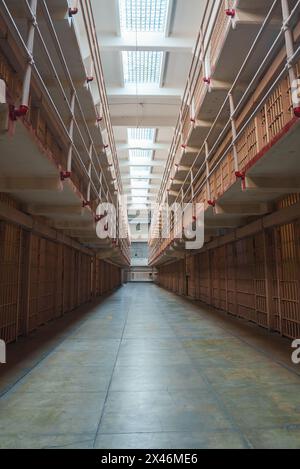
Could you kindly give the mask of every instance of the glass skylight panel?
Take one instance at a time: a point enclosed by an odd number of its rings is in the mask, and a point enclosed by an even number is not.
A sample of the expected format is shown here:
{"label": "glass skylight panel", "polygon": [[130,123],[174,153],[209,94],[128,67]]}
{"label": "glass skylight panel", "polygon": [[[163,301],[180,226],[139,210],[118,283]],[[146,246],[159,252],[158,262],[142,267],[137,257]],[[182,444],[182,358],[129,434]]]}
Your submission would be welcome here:
{"label": "glass skylight panel", "polygon": [[128,142],[133,144],[137,143],[146,142],[152,143],[154,142],[155,134],[155,129],[153,128],[129,128],[128,131]]}
{"label": "glass skylight panel", "polygon": [[142,32],[159,33],[163,33],[166,25],[167,13],[169,0],[119,0],[121,29],[122,33]]}
{"label": "glass skylight panel", "polygon": [[162,71],[163,55],[163,51],[123,51],[122,54],[123,61],[124,79],[125,84],[130,85],[142,84],[155,85],[159,85]]}
{"label": "glass skylight panel", "polygon": [[145,197],[133,197],[132,200],[132,204],[145,204],[146,206],[147,202],[147,198]]}
{"label": "glass skylight panel", "polygon": [[132,150],[129,150],[129,159],[131,163],[139,162],[141,160],[147,160],[151,161],[152,160],[153,152],[152,150],[134,149],[130,149]]}
{"label": "glass skylight panel", "polygon": [[133,196],[136,197],[147,197],[148,193],[148,190],[146,189],[132,189],[132,191],[131,191]]}
{"label": "glass skylight panel", "polygon": [[148,190],[149,184],[149,180],[147,180],[131,179],[131,186],[137,188],[142,188],[140,189],[147,188]]}
{"label": "glass skylight panel", "polygon": [[130,173],[133,178],[148,177],[150,177],[150,172],[151,168],[149,167],[144,166],[142,167],[130,167]]}

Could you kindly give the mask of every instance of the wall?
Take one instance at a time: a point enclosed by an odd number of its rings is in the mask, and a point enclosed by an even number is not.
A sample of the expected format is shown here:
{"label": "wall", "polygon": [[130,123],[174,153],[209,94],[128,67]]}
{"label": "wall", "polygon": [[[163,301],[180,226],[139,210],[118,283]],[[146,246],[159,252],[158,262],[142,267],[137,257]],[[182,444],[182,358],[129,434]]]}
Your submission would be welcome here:
{"label": "wall", "polygon": [[26,335],[48,321],[58,318],[70,311],[88,302],[94,297],[100,296],[120,285],[121,281],[121,273],[119,267],[100,260],[84,251],[62,243],[51,240],[12,223],[0,220],[0,338],[7,343],[16,340],[18,336]]}
{"label": "wall", "polygon": [[[300,218],[292,222],[272,227],[260,232],[213,249],[206,249],[202,253],[192,256],[188,254],[185,260],[159,267],[158,282],[161,286],[182,295],[187,295],[202,302],[229,313],[234,316],[243,318],[267,329],[276,331],[287,337],[294,338],[300,338]],[[279,204],[283,207],[291,206],[299,200],[299,195],[288,197]]]}

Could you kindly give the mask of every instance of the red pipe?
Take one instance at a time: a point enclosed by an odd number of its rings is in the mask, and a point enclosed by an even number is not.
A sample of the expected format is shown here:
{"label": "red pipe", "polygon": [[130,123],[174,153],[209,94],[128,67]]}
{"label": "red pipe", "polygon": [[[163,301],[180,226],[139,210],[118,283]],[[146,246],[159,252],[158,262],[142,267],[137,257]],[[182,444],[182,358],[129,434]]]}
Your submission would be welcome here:
{"label": "red pipe", "polygon": [[20,105],[19,108],[15,108],[15,106],[11,105],[9,108],[9,112],[10,118],[12,121],[16,121],[18,117],[19,118],[24,117],[26,116],[29,109],[30,108],[26,105]]}
{"label": "red pipe", "polygon": [[300,105],[299,107],[295,107],[294,110],[294,115],[298,118],[300,118]]}
{"label": "red pipe", "polygon": [[236,10],[234,9],[226,9],[225,11],[226,15],[232,18],[234,18],[236,14]]}
{"label": "red pipe", "polygon": [[63,181],[70,178],[71,176],[71,172],[69,171],[62,171],[60,174],[61,181]]}
{"label": "red pipe", "polygon": [[78,8],[76,7],[72,8],[69,8],[69,17],[73,17],[72,16],[77,14],[78,12]]}

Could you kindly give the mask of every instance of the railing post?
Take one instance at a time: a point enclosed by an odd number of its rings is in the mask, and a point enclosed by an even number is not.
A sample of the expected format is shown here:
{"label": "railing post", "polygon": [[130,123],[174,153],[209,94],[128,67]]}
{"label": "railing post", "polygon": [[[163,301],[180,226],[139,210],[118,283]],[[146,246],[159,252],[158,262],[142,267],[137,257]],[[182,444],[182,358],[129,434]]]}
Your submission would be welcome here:
{"label": "railing post", "polygon": [[89,178],[87,190],[87,194],[86,203],[89,204],[90,204],[91,200],[91,186],[92,168],[92,160],[93,148],[93,144],[91,141],[89,151],[89,158],[90,158],[88,166],[88,174]]}
{"label": "railing post", "polygon": [[71,116],[69,128],[69,134],[70,140],[68,153],[67,168],[67,173],[70,174],[72,169],[72,164],[73,148],[73,144],[74,124],[75,102],[75,90],[72,90],[71,97],[71,101],[70,105],[71,111]]}
{"label": "railing post", "polygon": [[34,62],[33,57],[34,43],[36,22],[37,4],[37,0],[31,0],[30,4],[30,8],[32,16],[31,20],[29,22],[29,27],[26,46],[30,55],[26,69],[24,77],[22,95],[22,99],[20,108],[16,112],[20,115],[25,115],[28,110],[30,90],[31,79],[32,73],[32,69]]}
{"label": "railing post", "polygon": [[214,204],[214,200],[213,202],[211,196],[211,191],[209,179],[210,178],[209,159],[209,150],[208,143],[209,142],[205,141],[205,159],[206,173],[206,177],[207,195],[207,201],[209,205],[213,205]]}
{"label": "railing post", "polygon": [[194,199],[194,180],[193,169],[192,167],[190,172],[191,186],[191,196],[193,202]]}
{"label": "railing post", "polygon": [[240,177],[241,175],[239,168],[238,154],[236,146],[237,131],[236,128],[235,117],[234,119],[235,108],[232,94],[230,92],[229,97],[230,111],[230,115],[232,134],[232,139],[233,153],[234,163],[235,173],[237,177]]}
{"label": "railing post", "polygon": [[285,41],[287,60],[287,65],[288,69],[291,88],[293,107],[294,113],[296,117],[300,117],[300,103],[298,82],[294,67],[291,61],[295,51],[294,44],[293,33],[289,24],[288,19],[290,15],[288,0],[281,0],[283,20],[283,29],[285,37]]}

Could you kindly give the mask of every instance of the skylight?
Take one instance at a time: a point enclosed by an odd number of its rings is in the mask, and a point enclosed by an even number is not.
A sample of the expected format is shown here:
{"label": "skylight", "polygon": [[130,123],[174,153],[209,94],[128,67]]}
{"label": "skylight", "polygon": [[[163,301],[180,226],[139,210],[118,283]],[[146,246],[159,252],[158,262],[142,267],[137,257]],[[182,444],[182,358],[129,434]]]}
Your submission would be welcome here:
{"label": "skylight", "polygon": [[148,177],[150,178],[150,169],[152,168],[144,166],[146,167],[130,167],[130,171],[131,177],[135,178]]}
{"label": "skylight", "polygon": [[133,196],[136,197],[147,197],[148,195],[148,190],[146,189],[132,189],[132,191],[131,191]]}
{"label": "skylight", "polygon": [[155,133],[155,129],[153,128],[129,128],[128,131],[128,139],[129,141],[138,142],[147,141],[152,142],[154,141]]}
{"label": "skylight", "polygon": [[149,180],[131,179],[131,186],[135,188],[148,189],[149,187]]}
{"label": "skylight", "polygon": [[147,160],[151,161],[152,160],[153,152],[152,150],[131,149],[130,151],[129,149],[129,159],[131,163],[133,163],[137,162],[137,163],[142,160]]}
{"label": "skylight", "polygon": [[142,84],[147,84],[159,86],[161,77],[163,58],[163,51],[123,51],[122,54],[123,61],[124,79],[125,84],[129,85]]}
{"label": "skylight", "polygon": [[119,0],[120,13],[121,29],[122,33],[142,32],[159,33],[163,33],[165,29],[167,14],[169,0]]}
{"label": "skylight", "polygon": [[148,201],[146,197],[133,197],[132,200],[132,204],[144,205],[144,204],[146,205]]}

